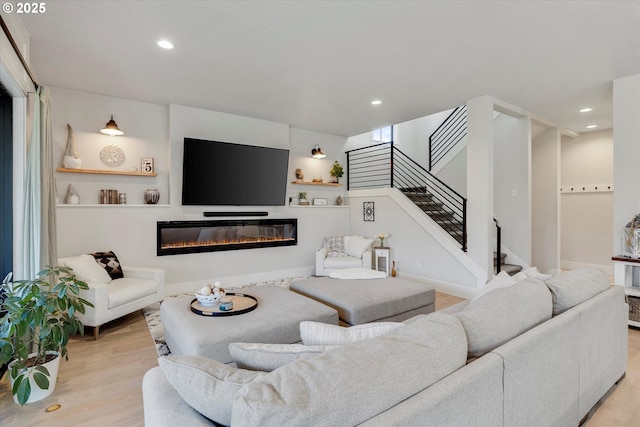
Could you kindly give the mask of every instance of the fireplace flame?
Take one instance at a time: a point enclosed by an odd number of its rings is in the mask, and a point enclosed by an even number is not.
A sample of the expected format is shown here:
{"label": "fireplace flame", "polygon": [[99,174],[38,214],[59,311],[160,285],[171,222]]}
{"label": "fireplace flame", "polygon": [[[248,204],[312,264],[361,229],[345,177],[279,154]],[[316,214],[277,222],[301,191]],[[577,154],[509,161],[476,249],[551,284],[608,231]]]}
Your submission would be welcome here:
{"label": "fireplace flame", "polygon": [[236,244],[246,244],[260,242],[287,241],[294,241],[294,238],[276,237],[268,237],[246,238],[239,239],[209,240],[205,241],[188,241],[167,243],[163,243],[160,248],[164,249],[196,247]]}

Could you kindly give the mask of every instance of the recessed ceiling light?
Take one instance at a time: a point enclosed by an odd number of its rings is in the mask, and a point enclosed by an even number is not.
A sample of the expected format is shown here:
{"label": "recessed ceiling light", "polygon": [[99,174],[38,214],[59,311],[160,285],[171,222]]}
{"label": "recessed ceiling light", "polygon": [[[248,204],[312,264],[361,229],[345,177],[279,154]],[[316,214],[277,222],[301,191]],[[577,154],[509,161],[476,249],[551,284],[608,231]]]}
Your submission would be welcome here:
{"label": "recessed ceiling light", "polygon": [[588,112],[592,111],[592,108],[584,108],[579,111],[582,113]]}
{"label": "recessed ceiling light", "polygon": [[174,46],[170,41],[166,40],[159,40],[157,43],[158,46],[164,49],[173,49],[174,47]]}
{"label": "recessed ceiling light", "polygon": [[597,125],[589,125],[585,128],[590,129],[592,129],[597,127]]}
{"label": "recessed ceiling light", "polygon": [[382,101],[377,99],[370,102],[372,103],[370,104],[375,105],[379,105],[383,102]]}

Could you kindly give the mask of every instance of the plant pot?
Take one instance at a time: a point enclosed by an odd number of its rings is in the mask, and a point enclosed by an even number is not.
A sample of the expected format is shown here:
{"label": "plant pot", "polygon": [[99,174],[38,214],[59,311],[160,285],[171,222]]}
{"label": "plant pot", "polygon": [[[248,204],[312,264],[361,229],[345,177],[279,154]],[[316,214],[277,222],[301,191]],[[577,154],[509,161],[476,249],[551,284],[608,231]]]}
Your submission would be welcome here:
{"label": "plant pot", "polygon": [[[29,380],[31,388],[31,392],[26,404],[32,403],[43,399],[52,394],[55,388],[60,361],[60,356],[58,352],[52,351],[47,351],[46,354],[54,354],[58,357],[48,362],[47,362],[42,365],[49,371],[49,385],[48,389],[41,389],[36,383],[32,376],[33,374],[33,370],[29,375]],[[11,380],[11,386],[13,390],[14,379],[10,374],[11,368],[14,362],[9,363],[9,375]],[[19,404],[17,396],[13,394],[13,399],[16,404]],[[28,357],[35,357],[36,353],[31,353]]]}

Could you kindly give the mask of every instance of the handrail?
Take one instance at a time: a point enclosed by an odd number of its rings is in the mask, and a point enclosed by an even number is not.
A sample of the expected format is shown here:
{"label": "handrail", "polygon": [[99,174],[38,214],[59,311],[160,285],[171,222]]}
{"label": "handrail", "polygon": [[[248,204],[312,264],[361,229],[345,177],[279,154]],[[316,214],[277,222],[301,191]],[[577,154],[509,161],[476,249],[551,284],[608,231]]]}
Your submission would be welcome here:
{"label": "handrail", "polygon": [[496,265],[496,275],[500,273],[501,271],[501,227],[497,219],[493,218],[494,221],[496,225],[496,237],[497,245],[496,243],[497,248]]}
{"label": "handrail", "polygon": [[466,135],[466,105],[455,108],[452,112],[429,137],[429,171],[453,149]]}
{"label": "handrail", "polygon": [[384,143],[355,149],[347,151],[347,190],[356,189],[389,187],[399,189],[411,200],[462,245],[462,249],[466,251],[467,237],[466,198],[435,176],[396,147],[391,143]]}

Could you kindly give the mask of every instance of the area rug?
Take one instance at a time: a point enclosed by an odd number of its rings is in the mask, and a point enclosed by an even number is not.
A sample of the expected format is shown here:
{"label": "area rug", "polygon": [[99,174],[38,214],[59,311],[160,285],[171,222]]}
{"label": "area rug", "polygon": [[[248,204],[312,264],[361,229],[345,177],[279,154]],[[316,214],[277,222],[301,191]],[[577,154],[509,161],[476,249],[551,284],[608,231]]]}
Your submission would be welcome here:
{"label": "area rug", "polygon": [[[172,353],[171,352],[164,339],[164,331],[160,316],[160,308],[161,302],[159,302],[143,308],[143,313],[149,330],[159,356],[166,356]],[[309,277],[292,277],[281,279],[249,284],[241,286],[225,287],[228,290],[234,290],[257,286],[272,284],[288,289],[291,281],[308,278]],[[174,295],[166,296],[165,299],[194,295],[191,293],[183,293]]]}

